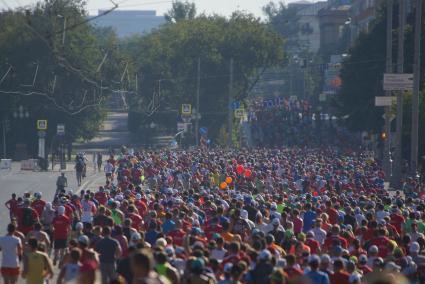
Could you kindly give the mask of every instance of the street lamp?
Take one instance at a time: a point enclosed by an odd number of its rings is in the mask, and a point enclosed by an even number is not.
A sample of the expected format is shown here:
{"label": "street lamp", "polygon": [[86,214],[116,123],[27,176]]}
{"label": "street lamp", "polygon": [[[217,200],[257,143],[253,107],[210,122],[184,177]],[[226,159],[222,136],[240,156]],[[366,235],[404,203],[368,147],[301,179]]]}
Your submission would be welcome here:
{"label": "street lamp", "polygon": [[156,126],[157,125],[153,122],[151,122],[149,126],[150,126],[151,129],[154,129]]}

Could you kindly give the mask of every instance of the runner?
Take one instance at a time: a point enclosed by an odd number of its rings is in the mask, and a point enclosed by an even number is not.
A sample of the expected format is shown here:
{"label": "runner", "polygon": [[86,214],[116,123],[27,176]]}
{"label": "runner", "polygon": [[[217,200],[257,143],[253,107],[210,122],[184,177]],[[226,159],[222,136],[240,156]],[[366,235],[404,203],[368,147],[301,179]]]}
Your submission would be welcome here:
{"label": "runner", "polygon": [[0,238],[0,249],[2,250],[2,254],[1,273],[5,284],[13,284],[17,283],[20,272],[20,262],[22,255],[23,250],[22,247],[21,239],[15,236],[16,228],[14,224],[9,224],[7,228],[7,235]]}
{"label": "runner", "polygon": [[26,281],[27,284],[43,284],[45,280],[53,278],[53,267],[49,258],[47,254],[39,251],[38,243],[36,239],[32,238],[28,240],[29,252],[25,253],[23,259],[23,267],[22,276]]}

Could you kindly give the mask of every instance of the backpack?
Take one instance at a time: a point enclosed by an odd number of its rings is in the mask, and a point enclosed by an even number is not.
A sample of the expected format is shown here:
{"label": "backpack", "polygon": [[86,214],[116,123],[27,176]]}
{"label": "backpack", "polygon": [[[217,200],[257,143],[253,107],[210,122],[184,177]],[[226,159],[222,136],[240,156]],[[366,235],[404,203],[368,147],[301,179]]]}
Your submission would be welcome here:
{"label": "backpack", "polygon": [[22,225],[26,227],[30,227],[33,226],[34,222],[34,220],[32,214],[32,209],[30,208],[23,208],[22,223]]}

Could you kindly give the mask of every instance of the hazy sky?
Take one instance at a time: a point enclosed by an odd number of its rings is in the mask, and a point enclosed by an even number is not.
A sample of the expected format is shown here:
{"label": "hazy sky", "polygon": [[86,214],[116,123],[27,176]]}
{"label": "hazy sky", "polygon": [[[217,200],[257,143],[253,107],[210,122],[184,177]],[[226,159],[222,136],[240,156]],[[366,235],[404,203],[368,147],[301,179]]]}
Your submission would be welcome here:
{"label": "hazy sky", "polygon": [[[253,13],[258,16],[263,16],[262,7],[272,0],[193,0],[190,2],[195,2],[199,12],[206,12],[207,14],[216,13],[223,15],[229,15],[236,10],[244,10]],[[170,9],[172,1],[170,0],[115,0],[119,5],[120,9],[137,9],[135,10],[152,9],[157,10],[158,14],[162,14]],[[87,0],[88,4],[87,8],[91,14],[97,14],[97,9],[107,9],[112,7],[111,1],[105,0]],[[13,8],[18,6],[22,6],[34,4],[37,1],[31,0],[0,0],[0,9],[4,9],[8,6]],[[297,2],[300,0],[285,0],[284,3]],[[278,2],[278,0],[273,0],[273,2]]]}

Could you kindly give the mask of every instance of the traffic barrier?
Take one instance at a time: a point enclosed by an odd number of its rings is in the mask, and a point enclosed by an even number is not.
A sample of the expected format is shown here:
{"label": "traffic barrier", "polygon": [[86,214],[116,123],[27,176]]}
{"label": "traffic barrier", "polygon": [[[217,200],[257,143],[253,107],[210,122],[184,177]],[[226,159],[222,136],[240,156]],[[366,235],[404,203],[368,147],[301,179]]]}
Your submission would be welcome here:
{"label": "traffic barrier", "polygon": [[28,160],[22,160],[21,163],[21,170],[35,170],[37,166],[37,159],[30,159]]}
{"label": "traffic barrier", "polygon": [[0,162],[0,169],[11,169],[12,165],[12,160],[10,159],[1,159]]}

